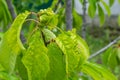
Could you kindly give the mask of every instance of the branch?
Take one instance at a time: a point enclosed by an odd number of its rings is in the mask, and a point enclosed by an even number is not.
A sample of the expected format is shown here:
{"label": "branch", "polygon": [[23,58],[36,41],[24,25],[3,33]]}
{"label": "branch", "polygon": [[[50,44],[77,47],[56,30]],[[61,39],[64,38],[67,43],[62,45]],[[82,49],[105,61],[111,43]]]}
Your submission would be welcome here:
{"label": "branch", "polygon": [[7,5],[11,15],[13,20],[16,18],[16,14],[14,10],[14,8],[12,4],[11,0],[6,0]]}
{"label": "branch", "polygon": [[99,55],[111,46],[117,42],[118,42],[119,39],[120,41],[120,36],[114,40],[106,46],[95,53],[90,56],[89,59],[89,60],[92,59],[92,58],[97,56],[98,55]]}
{"label": "branch", "polygon": [[83,3],[83,16],[82,17],[83,21],[82,32],[82,36],[85,40],[86,36],[86,25],[83,24],[86,24],[86,9],[87,11],[86,5],[86,3],[87,5],[86,0],[84,0]]}
{"label": "branch", "polygon": [[72,30],[72,0],[66,0],[66,13],[65,11],[66,15],[66,30]]}

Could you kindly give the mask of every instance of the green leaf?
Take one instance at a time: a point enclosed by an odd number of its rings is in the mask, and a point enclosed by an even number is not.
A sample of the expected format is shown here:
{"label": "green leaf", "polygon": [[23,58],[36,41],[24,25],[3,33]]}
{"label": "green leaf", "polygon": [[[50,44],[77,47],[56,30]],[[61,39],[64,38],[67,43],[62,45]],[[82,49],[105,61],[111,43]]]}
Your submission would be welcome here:
{"label": "green leaf", "polygon": [[114,4],[115,0],[109,0],[109,5],[110,7]]}
{"label": "green leaf", "polygon": [[99,18],[100,22],[101,27],[104,23],[105,21],[105,16],[103,10],[99,4],[98,5],[98,13],[100,20]]}
{"label": "green leaf", "polygon": [[26,51],[24,56],[23,57],[22,61],[27,70],[28,76],[28,80],[43,80],[45,79],[47,74],[49,70],[49,59],[47,55],[47,49],[44,44],[43,40],[39,37],[41,37],[40,31],[37,30],[31,37],[29,42],[29,46]]}
{"label": "green leaf", "polygon": [[28,80],[27,70],[22,62],[22,59],[23,55],[21,54],[17,57],[16,62],[15,68],[18,74],[22,80]]}
{"label": "green leaf", "polygon": [[6,31],[7,27],[7,26],[12,20],[12,18],[9,11],[5,0],[0,0],[0,8],[1,6],[0,13],[0,23],[4,25],[0,25],[2,27],[3,31]]}
{"label": "green leaf", "polygon": [[104,64],[105,65],[110,67],[112,71],[113,70],[114,70],[117,65],[118,65],[117,54],[117,49],[112,47],[110,47],[103,55],[102,60]]}
{"label": "green leaf", "polygon": [[53,42],[49,44],[48,47],[48,53],[47,53],[49,57],[50,61],[50,70],[47,75],[46,80],[66,80],[67,78],[67,76],[65,66],[65,58],[64,60],[65,56],[57,45],[57,44]]}
{"label": "green leaf", "polygon": [[117,79],[111,72],[104,68],[93,63],[86,62],[82,67],[82,72],[83,72],[91,76],[91,78],[92,76],[94,80],[117,80]]}
{"label": "green leaf", "polygon": [[0,80],[20,80],[20,79],[13,75],[11,75],[5,72],[0,72]]}
{"label": "green leaf", "polygon": [[101,2],[106,10],[108,14],[109,17],[111,15],[111,11],[109,6],[102,0],[101,1]]}
{"label": "green leaf", "polygon": [[88,9],[88,14],[91,18],[95,18],[94,17],[96,13],[96,4],[94,2],[93,4],[89,4]]}
{"label": "green leaf", "polygon": [[82,22],[82,16],[81,16],[78,14],[77,13],[74,8],[73,13],[73,27],[77,29],[78,30],[80,30],[83,23]]}
{"label": "green leaf", "polygon": [[117,49],[117,56],[120,62],[120,45]]}
{"label": "green leaf", "polygon": [[102,57],[102,61],[104,65],[108,65],[108,58],[112,49],[112,47],[108,48],[103,54]]}
{"label": "green leaf", "polygon": [[0,64],[5,68],[8,73],[12,73],[14,69],[16,61],[17,55],[22,51],[20,50],[24,50],[24,48],[21,42],[20,37],[20,33],[22,26],[22,25],[27,17],[30,13],[28,12],[24,12],[26,13],[23,13],[17,16],[17,17],[13,23],[10,28],[3,36],[2,41],[1,39],[0,50]]}
{"label": "green leaf", "polygon": [[83,0],[79,0],[81,4],[83,4]]}
{"label": "green leaf", "polygon": [[47,42],[52,40],[56,38],[56,35],[54,33],[47,29],[42,29],[43,34],[45,37],[45,41]]}
{"label": "green leaf", "polygon": [[120,5],[120,0],[118,0],[118,1]]}
{"label": "green leaf", "polygon": [[112,70],[114,70],[118,63],[117,60],[117,53],[116,49],[112,49],[109,56],[108,57],[108,64]]}
{"label": "green leaf", "polygon": [[120,15],[119,13],[118,20],[118,24],[120,27]]}
{"label": "green leaf", "polygon": [[89,50],[87,45],[84,40],[77,35],[75,30],[70,31],[66,32],[65,32],[61,34],[56,38],[56,42],[65,55],[66,67],[66,72],[69,74],[73,72],[77,69],[78,69],[78,66],[82,65],[87,58],[88,58],[89,54]]}
{"label": "green leaf", "polygon": [[40,12],[38,14],[40,15],[39,19],[40,21],[40,25],[39,23],[40,27],[46,27],[46,26],[50,29],[52,29],[56,27],[58,22],[58,18],[56,17],[58,17],[50,8],[48,9],[40,10]]}
{"label": "green leaf", "polygon": [[1,64],[0,66],[0,80],[20,80],[16,75],[7,73],[4,67],[3,68]]}

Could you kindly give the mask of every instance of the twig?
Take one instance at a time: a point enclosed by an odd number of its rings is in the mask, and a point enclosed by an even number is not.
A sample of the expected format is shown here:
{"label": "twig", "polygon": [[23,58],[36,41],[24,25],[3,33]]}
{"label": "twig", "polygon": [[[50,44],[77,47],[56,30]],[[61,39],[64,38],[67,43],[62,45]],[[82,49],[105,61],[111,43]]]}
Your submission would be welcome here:
{"label": "twig", "polygon": [[117,42],[118,42],[119,39],[120,41],[120,36],[114,40],[106,46],[95,53],[90,56],[89,59],[89,60],[92,59],[92,58],[97,56],[98,55],[99,55],[111,46]]}
{"label": "twig", "polygon": [[15,19],[17,15],[16,14],[14,10],[14,8],[12,4],[12,0],[6,0],[7,5],[11,15],[13,20]]}
{"label": "twig", "polygon": [[40,22],[34,19],[27,19],[24,21],[28,22],[26,21],[33,21],[37,23],[38,24],[40,24]]}
{"label": "twig", "polygon": [[86,25],[83,24],[86,24],[86,9],[87,11],[86,5],[86,3],[87,5],[86,0],[83,0],[83,16],[82,17],[83,21],[82,32],[82,36],[85,40],[86,36]]}

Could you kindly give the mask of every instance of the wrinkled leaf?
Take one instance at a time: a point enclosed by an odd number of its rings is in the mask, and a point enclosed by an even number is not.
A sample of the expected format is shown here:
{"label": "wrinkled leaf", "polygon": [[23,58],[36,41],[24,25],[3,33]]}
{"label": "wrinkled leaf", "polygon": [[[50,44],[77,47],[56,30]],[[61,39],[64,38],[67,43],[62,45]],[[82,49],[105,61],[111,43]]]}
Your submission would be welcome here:
{"label": "wrinkled leaf", "polygon": [[89,54],[89,50],[87,45],[83,39],[82,39],[77,35],[76,34],[75,30],[73,30],[71,31],[65,32],[59,35],[56,39],[56,41],[58,45],[65,55],[66,65],[66,72],[69,73],[73,72],[77,69],[76,68],[78,69],[78,64],[79,66],[83,64],[86,59],[88,58]]}
{"label": "wrinkled leaf", "polygon": [[49,70],[49,60],[47,54],[47,49],[44,44],[42,39],[40,38],[41,36],[40,31],[37,31],[31,36],[28,49],[26,51],[24,56],[23,57],[22,61],[26,68],[27,68],[28,76],[28,80],[43,80],[45,79],[47,74]]}

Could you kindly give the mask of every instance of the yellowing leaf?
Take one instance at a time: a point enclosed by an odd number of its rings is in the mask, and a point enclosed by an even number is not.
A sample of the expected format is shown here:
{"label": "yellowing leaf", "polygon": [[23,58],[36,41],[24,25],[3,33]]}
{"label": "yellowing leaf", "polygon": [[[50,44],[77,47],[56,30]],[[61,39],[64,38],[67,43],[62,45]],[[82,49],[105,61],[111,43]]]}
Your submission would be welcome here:
{"label": "yellowing leaf", "polygon": [[40,37],[41,35],[39,31],[36,31],[32,36],[30,39],[29,46],[25,53],[25,55],[23,57],[22,61],[26,68],[27,69],[28,77],[29,80],[43,80],[45,79],[47,74],[49,70],[49,59],[47,55],[47,49],[44,44],[41,38]]}
{"label": "yellowing leaf", "polygon": [[20,40],[20,33],[22,26],[22,25],[27,17],[30,13],[28,12],[24,12],[26,13],[23,13],[17,16],[17,17],[13,23],[8,31],[3,35],[0,46],[0,64],[5,68],[7,72],[12,73],[14,69],[16,61],[17,56],[21,51],[21,50],[25,49],[24,48]]}
{"label": "yellowing leaf", "polygon": [[77,35],[76,36],[75,30],[73,30],[71,31],[65,32],[61,34],[56,38],[56,42],[65,55],[66,67],[66,71],[69,75],[72,71],[73,73],[77,68],[78,70],[78,66],[82,65],[84,62],[85,61],[86,61],[89,55],[89,50],[87,45],[84,40]]}

